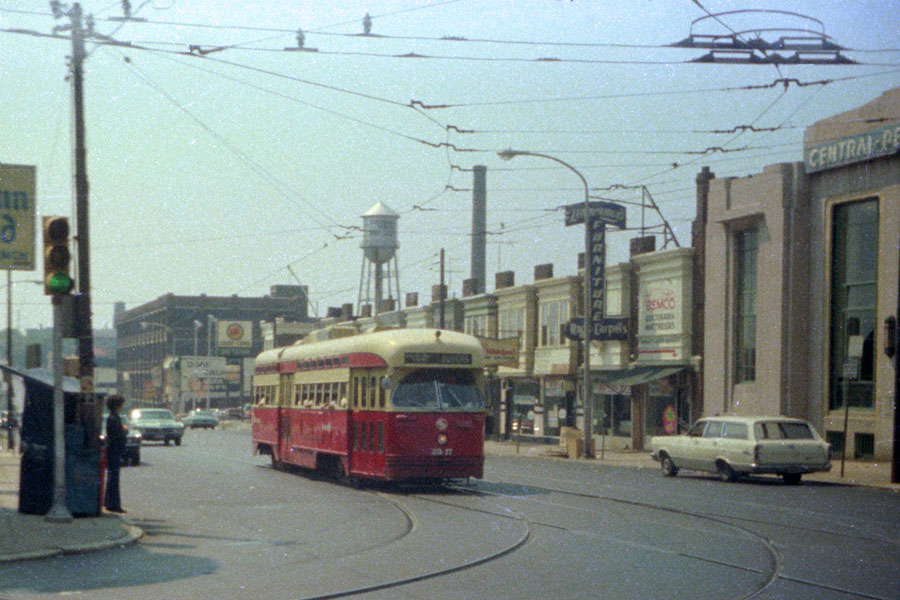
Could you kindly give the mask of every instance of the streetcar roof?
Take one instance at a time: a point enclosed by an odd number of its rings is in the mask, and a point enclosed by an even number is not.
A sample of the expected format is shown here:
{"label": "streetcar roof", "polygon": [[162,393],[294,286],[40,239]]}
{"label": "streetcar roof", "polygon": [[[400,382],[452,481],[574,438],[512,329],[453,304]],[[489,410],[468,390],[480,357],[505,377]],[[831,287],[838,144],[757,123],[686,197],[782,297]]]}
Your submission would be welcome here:
{"label": "streetcar roof", "polygon": [[403,363],[407,352],[452,353],[466,353],[472,356],[470,367],[483,367],[484,351],[478,339],[470,335],[455,331],[432,329],[391,329],[319,341],[312,341],[264,351],[257,356],[256,361],[257,365],[340,355],[354,353],[368,353],[378,355],[390,365]]}

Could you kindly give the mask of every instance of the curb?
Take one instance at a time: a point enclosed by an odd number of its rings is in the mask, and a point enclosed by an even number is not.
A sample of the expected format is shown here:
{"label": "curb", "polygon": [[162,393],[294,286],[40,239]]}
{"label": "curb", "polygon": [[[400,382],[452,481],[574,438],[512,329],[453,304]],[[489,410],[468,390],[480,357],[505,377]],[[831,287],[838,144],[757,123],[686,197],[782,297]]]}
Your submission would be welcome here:
{"label": "curb", "polygon": [[65,555],[71,555],[87,553],[122,547],[135,543],[143,537],[144,531],[121,517],[117,517],[124,523],[124,533],[115,538],[93,542],[78,543],[61,546],[57,548],[49,548],[15,554],[0,555],[0,564],[29,560],[34,560],[55,557]]}

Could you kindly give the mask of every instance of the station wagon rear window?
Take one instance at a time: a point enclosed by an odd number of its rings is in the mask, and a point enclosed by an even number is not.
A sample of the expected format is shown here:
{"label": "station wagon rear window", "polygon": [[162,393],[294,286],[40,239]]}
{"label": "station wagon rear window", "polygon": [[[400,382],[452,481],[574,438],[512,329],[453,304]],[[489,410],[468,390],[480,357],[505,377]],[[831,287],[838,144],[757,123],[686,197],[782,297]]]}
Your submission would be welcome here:
{"label": "station wagon rear window", "polygon": [[814,439],[813,434],[808,425],[804,423],[792,422],[780,422],[772,421],[770,422],[760,422],[755,425],[755,431],[757,439]]}

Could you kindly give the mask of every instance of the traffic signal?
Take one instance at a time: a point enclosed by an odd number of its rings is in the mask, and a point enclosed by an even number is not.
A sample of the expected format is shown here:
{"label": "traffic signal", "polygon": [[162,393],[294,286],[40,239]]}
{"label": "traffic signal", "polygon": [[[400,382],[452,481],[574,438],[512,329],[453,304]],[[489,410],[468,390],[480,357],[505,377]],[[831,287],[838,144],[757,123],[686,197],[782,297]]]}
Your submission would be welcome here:
{"label": "traffic signal", "polygon": [[68,294],[75,285],[70,272],[71,254],[69,248],[69,225],[68,218],[57,216],[44,216],[43,221],[44,268],[45,295],[57,295]]}

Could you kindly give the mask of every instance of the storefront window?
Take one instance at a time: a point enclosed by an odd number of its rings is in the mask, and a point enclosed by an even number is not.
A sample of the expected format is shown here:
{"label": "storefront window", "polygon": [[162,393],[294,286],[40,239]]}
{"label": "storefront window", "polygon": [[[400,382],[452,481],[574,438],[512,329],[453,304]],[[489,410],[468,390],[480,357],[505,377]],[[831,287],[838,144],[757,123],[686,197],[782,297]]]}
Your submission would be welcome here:
{"label": "storefront window", "polygon": [[565,424],[566,414],[566,390],[567,386],[566,382],[558,380],[545,380],[544,394],[543,398],[544,428],[543,434],[553,436],[559,435],[560,431],[560,426]]}
{"label": "storefront window", "polygon": [[511,427],[512,433],[531,434],[535,434],[535,408],[538,403],[540,395],[540,384],[535,381],[529,381],[517,380],[514,386],[514,390]]}
{"label": "storefront window", "polygon": [[[830,335],[831,348],[829,410],[842,409],[849,390],[849,407],[870,409],[874,407],[874,342],[876,322],[878,235],[878,198],[836,205],[833,212]],[[844,380],[845,368],[850,357],[848,350],[851,339],[862,339],[862,355],[859,360],[859,376]]]}
{"label": "storefront window", "polygon": [[604,433],[610,436],[631,437],[632,433],[631,406],[631,396],[616,394],[605,394],[601,396],[595,396],[595,420],[598,424],[595,428],[595,433]]}

